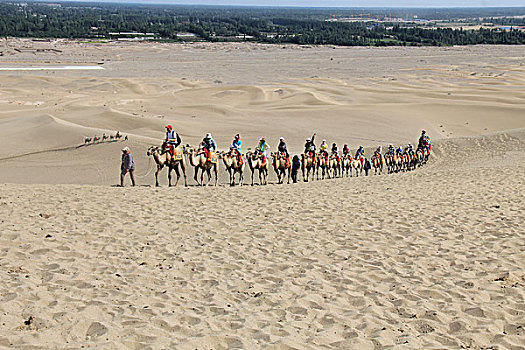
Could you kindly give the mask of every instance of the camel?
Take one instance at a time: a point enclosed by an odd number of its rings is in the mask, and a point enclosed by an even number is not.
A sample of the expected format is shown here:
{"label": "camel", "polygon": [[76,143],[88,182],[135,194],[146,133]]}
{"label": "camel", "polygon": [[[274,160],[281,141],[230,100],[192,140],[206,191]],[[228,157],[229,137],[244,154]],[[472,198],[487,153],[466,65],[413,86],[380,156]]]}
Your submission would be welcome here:
{"label": "camel", "polygon": [[272,152],[271,156],[273,159],[272,163],[273,167],[278,179],[278,183],[281,184],[284,182],[284,178],[286,177],[286,173],[288,173],[288,184],[290,183],[291,171],[291,163],[289,158],[287,159],[285,154],[278,152]]}
{"label": "camel", "polygon": [[334,178],[342,176],[342,163],[338,155],[334,154],[330,156],[328,163],[328,175],[330,179],[330,171],[332,174],[331,178]]}
{"label": "camel", "polygon": [[108,136],[104,133],[103,132],[102,141],[106,141],[108,138]]}
{"label": "camel", "polygon": [[410,153],[406,152],[402,155],[402,170],[405,171],[409,171],[415,169],[416,165],[416,157],[414,153]]}
{"label": "camel", "polygon": [[92,140],[92,138],[85,137],[85,144],[87,144],[91,142]]}
{"label": "camel", "polygon": [[387,153],[386,157],[389,170],[390,173],[398,172],[402,170],[402,156],[397,154],[393,154]]}
{"label": "camel", "polygon": [[312,174],[312,179],[314,179],[316,171],[316,166],[317,158],[316,154],[312,152],[313,153],[309,155],[307,154],[302,154],[301,157],[301,168],[304,182],[308,182],[310,177],[310,171]]}
{"label": "camel", "polygon": [[254,174],[255,170],[258,170],[259,176],[259,181],[261,185],[265,185],[269,182],[267,181],[268,173],[268,162],[267,158],[263,163],[262,155],[258,152],[255,153],[250,151],[245,154],[251,171],[252,185],[253,187],[254,183]]}
{"label": "camel", "polygon": [[326,175],[329,179],[330,177],[329,168],[329,164],[328,155],[326,151],[322,151],[318,154],[317,159],[317,180],[319,180],[320,171],[321,169],[321,179],[323,179],[323,181]]}
{"label": "camel", "polygon": [[[194,178],[198,185],[204,186],[208,185],[211,180],[212,176],[211,171],[213,169],[215,177],[215,181],[214,185],[217,186],[218,182],[219,165],[218,160],[218,156],[214,151],[212,154],[211,161],[208,160],[202,147],[198,149],[193,148],[188,145],[189,151],[188,151],[190,163],[194,168]],[[204,184],[204,175],[205,171],[208,176],[208,180],[206,184]],[[199,170],[201,170],[201,178],[199,183],[198,176]]]}
{"label": "camel", "polygon": [[416,152],[416,155],[418,166],[422,166],[424,164],[428,161],[429,153],[429,149],[427,148],[418,148]]}
{"label": "camel", "polygon": [[354,170],[357,178],[363,171],[365,158],[362,156],[353,159],[352,163],[352,167]]}
{"label": "camel", "polygon": [[380,176],[382,172],[384,167],[385,167],[385,162],[384,157],[380,154],[376,152],[374,152],[374,154],[371,159],[372,166],[374,169],[374,174],[378,175],[378,172]]}
{"label": "camel", "polygon": [[185,158],[183,152],[180,148],[176,148],[176,151],[179,156],[176,160],[170,159],[172,158],[165,144],[164,145],[160,148],[156,146],[151,146],[147,152],[147,156],[152,156],[155,161],[157,165],[157,169],[155,173],[156,185],[158,188],[159,184],[158,175],[161,170],[166,166],[168,170],[168,178],[169,186],[172,187],[171,176],[171,171],[175,170],[177,177],[175,184],[176,187],[180,178],[179,165],[184,177],[185,186],[187,187],[187,183],[186,166]]}
{"label": "camel", "polygon": [[346,154],[342,157],[341,172],[341,176],[345,175],[344,174],[348,177],[349,175],[351,178],[352,174],[352,164],[353,158],[350,154]]}
{"label": "camel", "polygon": [[99,141],[100,139],[100,137],[96,136],[94,136],[93,139],[93,143],[95,143]]}
{"label": "camel", "polygon": [[239,172],[239,185],[242,186],[244,178],[245,162],[242,157],[242,155],[238,156],[236,151],[230,148],[230,151],[222,153],[222,158],[230,177],[230,186],[235,186],[235,174]]}
{"label": "camel", "polygon": [[415,170],[417,166],[417,156],[415,152],[410,152],[409,155],[409,166],[410,170]]}
{"label": "camel", "polygon": [[391,152],[387,152],[384,156],[385,160],[385,164],[387,169],[387,173],[393,173],[395,169],[395,162],[394,164],[395,158],[395,154],[394,156]]}

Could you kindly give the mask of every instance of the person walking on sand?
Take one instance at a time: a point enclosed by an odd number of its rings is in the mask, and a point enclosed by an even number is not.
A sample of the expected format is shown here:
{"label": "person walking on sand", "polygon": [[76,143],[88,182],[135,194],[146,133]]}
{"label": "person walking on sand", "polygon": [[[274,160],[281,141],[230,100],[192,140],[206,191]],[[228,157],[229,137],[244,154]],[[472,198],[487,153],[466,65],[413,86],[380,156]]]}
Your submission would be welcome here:
{"label": "person walking on sand", "polygon": [[131,155],[129,147],[125,146],[122,150],[123,154],[122,155],[121,172],[120,181],[120,186],[124,188],[125,175],[129,172],[132,184],[132,187],[136,185],[134,176],[135,166],[132,155]]}

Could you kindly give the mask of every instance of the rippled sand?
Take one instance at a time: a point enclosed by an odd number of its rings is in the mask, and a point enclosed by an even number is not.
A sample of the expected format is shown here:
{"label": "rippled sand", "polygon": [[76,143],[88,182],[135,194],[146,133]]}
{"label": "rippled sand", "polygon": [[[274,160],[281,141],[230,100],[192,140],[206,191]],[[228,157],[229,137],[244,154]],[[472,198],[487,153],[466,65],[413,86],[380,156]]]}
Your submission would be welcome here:
{"label": "rippled sand", "polygon": [[[92,63],[110,57],[104,71],[66,73],[0,73],[0,273],[0,347],[23,349],[46,348],[163,349],[384,349],[488,349],[522,349],[525,342],[525,252],[524,248],[525,192],[524,70],[518,58],[524,48],[490,47],[408,50],[337,49],[223,45],[195,47],[160,45],[149,52],[140,46],[99,47],[57,42],[63,52],[51,62]],[[299,152],[304,137],[316,130],[322,138],[371,147],[381,143],[413,141],[423,127],[434,138],[434,153],[427,165],[409,173],[318,181],[290,185],[153,188],[152,164],[145,157],[146,147],[162,138],[162,125],[174,122],[186,143],[196,143],[206,130],[212,130],[223,149],[236,129],[241,131],[249,147],[263,133],[271,140],[285,134],[293,152]],[[303,73],[334,54],[364,66],[360,78],[309,77]],[[122,145],[129,145],[136,156],[139,187],[116,188]],[[169,65],[169,58],[184,53],[191,67],[206,67],[191,73],[208,77],[155,76],[152,62]],[[276,57],[280,64],[268,73],[269,85],[261,84],[258,65],[252,76],[239,74],[243,59]],[[130,136],[130,140],[81,146],[84,137],[119,130]],[[0,56],[0,63],[27,63],[33,54]],[[238,83],[214,83],[215,76],[229,71]],[[2,42],[4,54],[10,45],[31,45],[29,41]],[[289,70],[290,75],[279,80],[275,74]],[[213,59],[225,66],[211,67]],[[304,78],[290,82],[299,72]],[[126,62],[136,70],[124,70]]]}

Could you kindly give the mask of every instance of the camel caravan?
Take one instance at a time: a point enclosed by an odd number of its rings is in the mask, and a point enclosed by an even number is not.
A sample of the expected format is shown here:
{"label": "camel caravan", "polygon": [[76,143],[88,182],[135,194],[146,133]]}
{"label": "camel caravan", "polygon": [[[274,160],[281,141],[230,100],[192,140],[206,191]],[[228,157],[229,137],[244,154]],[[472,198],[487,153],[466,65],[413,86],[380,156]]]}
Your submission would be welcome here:
{"label": "camel caravan", "polygon": [[179,135],[168,124],[165,140],[161,146],[151,146],[147,151],[147,156],[152,157],[157,165],[155,176],[155,185],[159,186],[158,176],[162,169],[167,168],[168,184],[172,186],[172,170],[175,170],[177,178],[174,185],[179,184],[179,179],[184,176],[184,185],[188,187],[186,170],[188,162],[194,169],[194,179],[198,186],[217,185],[221,160],[229,176],[229,186],[243,185],[246,167],[250,169],[252,187],[257,176],[259,185],[267,185],[270,166],[274,170],[279,184],[297,182],[300,169],[304,182],[342,177],[367,176],[372,169],[375,175],[389,174],[414,170],[428,161],[432,147],[429,138],[423,129],[416,150],[409,142],[406,147],[390,145],[383,155],[381,145],[376,149],[370,159],[366,158],[364,147],[360,145],[354,156],[350,151],[349,147],[345,144],[340,155],[337,145],[333,143],[330,152],[325,139],[321,142],[318,152],[314,143],[316,134],[306,140],[304,154],[290,156],[285,140],[281,137],[276,151],[268,154],[269,148],[265,138],[261,138],[255,149],[242,153],[242,142],[239,134],[235,135],[228,151],[218,151],[216,143],[209,132],[198,146],[183,145]]}
{"label": "camel caravan", "polygon": [[123,135],[119,132],[121,131],[116,131],[115,135],[111,134],[107,136],[104,132],[102,136],[86,137],[84,139],[84,145],[100,143],[101,142],[108,142],[117,141],[123,138],[124,141],[128,141],[128,135]]}

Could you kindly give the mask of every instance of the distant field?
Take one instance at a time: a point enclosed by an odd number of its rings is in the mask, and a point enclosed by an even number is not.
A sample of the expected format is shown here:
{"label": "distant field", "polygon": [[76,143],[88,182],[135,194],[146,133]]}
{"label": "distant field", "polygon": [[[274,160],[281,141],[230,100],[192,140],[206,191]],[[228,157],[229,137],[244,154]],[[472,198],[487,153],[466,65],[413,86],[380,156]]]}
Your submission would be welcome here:
{"label": "distant field", "polygon": [[300,8],[195,6],[70,3],[0,3],[0,35],[8,37],[54,38],[83,39],[90,43],[100,43],[106,40],[132,41],[229,42],[249,41],[262,43],[314,45],[363,46],[440,46],[490,44],[525,44],[525,8],[412,9],[390,8]]}

